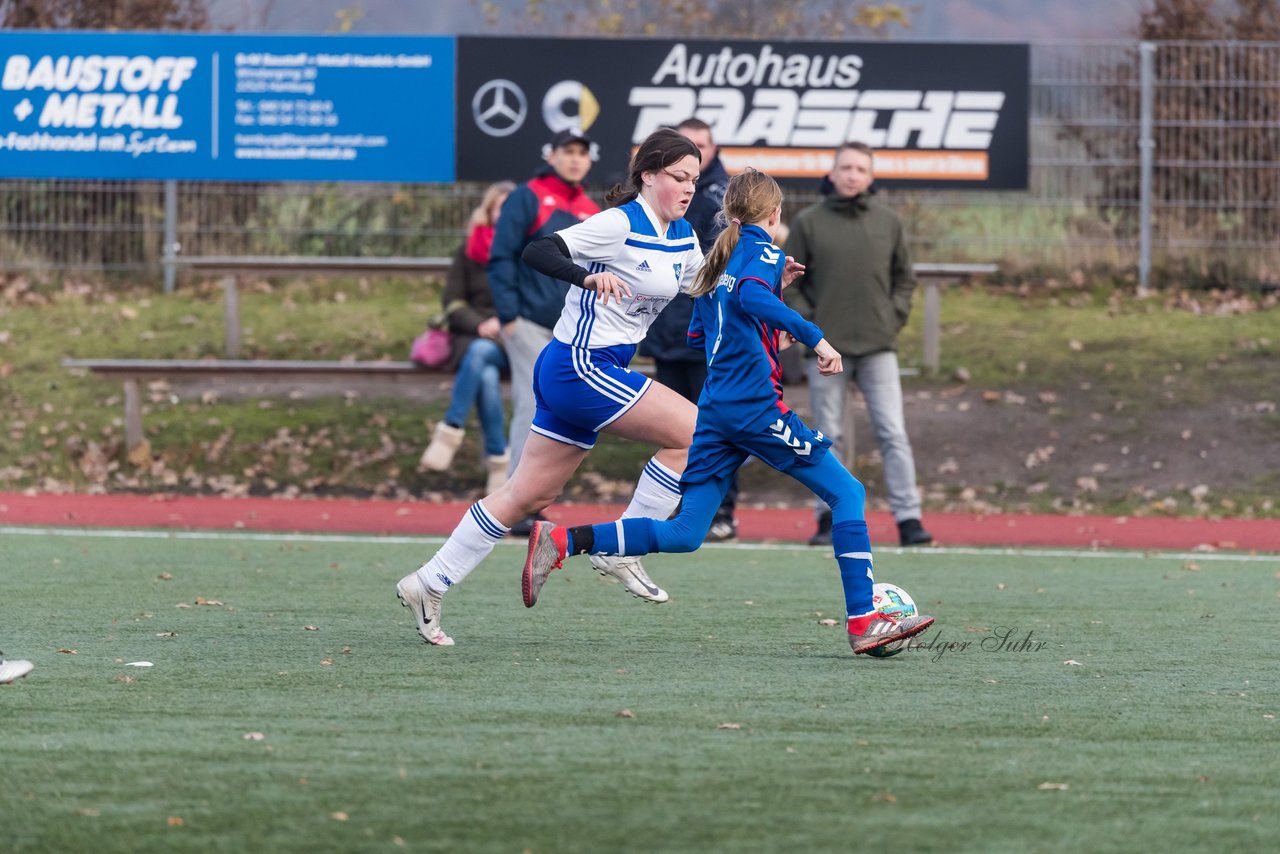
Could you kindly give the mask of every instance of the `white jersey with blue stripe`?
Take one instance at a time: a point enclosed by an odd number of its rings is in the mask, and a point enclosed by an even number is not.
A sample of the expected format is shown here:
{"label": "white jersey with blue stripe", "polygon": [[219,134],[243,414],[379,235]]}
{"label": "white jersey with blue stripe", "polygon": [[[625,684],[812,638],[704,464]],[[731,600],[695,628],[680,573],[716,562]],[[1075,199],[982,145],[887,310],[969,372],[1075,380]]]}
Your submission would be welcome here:
{"label": "white jersey with blue stripe", "polygon": [[575,262],[592,273],[610,271],[631,287],[632,296],[623,298],[621,304],[611,299],[607,305],[598,300],[594,291],[570,287],[561,316],[553,330],[555,338],[571,346],[589,349],[639,343],[660,311],[678,294],[690,290],[704,259],[692,227],[683,219],[674,220],[660,237],[655,214],[642,196],[628,203],[599,213],[558,233]]}

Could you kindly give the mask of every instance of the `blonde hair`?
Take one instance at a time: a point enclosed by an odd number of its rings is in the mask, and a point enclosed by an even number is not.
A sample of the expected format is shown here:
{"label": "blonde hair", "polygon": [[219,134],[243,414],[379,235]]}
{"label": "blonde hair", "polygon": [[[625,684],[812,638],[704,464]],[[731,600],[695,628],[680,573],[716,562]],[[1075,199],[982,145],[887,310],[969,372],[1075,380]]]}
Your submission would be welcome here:
{"label": "blonde hair", "polygon": [[728,261],[740,239],[742,225],[765,221],[782,203],[782,192],[776,181],[766,173],[750,168],[729,179],[721,209],[716,218],[725,225],[709,252],[690,292],[690,296],[697,297],[713,291],[724,272]]}
{"label": "blonde hair", "polygon": [[470,215],[468,222],[468,231],[479,226],[494,226],[497,218],[493,211],[496,201],[501,197],[510,194],[515,188],[515,184],[510,181],[499,181],[489,186],[485,192],[481,201]]}

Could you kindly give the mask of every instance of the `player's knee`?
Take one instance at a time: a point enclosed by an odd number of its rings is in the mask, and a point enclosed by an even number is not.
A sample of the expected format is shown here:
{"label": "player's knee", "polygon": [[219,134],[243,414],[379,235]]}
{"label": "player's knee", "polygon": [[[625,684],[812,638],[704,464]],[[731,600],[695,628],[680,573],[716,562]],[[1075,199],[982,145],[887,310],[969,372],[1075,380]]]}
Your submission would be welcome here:
{"label": "player's knee", "polygon": [[706,532],[700,534],[683,525],[671,525],[661,539],[661,551],[667,553],[687,553],[695,551],[701,546]]}
{"label": "player's knee", "polygon": [[836,500],[831,504],[833,513],[838,509],[847,510],[856,516],[860,516],[865,505],[866,493],[865,486],[855,477],[851,475],[846,485],[836,493]]}
{"label": "player's knee", "polygon": [[670,548],[663,550],[675,553],[689,553],[697,550],[702,545],[702,538],[685,531],[670,544]]}

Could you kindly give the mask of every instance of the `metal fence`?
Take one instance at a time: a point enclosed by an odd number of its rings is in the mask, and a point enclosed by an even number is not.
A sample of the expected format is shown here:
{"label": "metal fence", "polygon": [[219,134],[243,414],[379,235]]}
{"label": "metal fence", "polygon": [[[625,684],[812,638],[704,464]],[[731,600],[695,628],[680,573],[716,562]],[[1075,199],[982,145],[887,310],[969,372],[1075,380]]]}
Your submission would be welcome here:
{"label": "metal fence", "polygon": [[[917,260],[937,262],[995,261],[1008,271],[1042,270],[1058,273],[1094,266],[1223,284],[1280,281],[1280,78],[1280,43],[1236,42],[1034,43],[1031,52],[1030,190],[1024,192],[886,191],[885,197],[905,218]],[[168,207],[171,238],[185,255],[450,255],[484,187],[471,184],[445,185],[212,183],[179,182],[172,189]],[[166,242],[166,190],[164,182],[0,180],[0,270],[41,268],[62,271],[117,271],[159,277]],[[788,212],[813,201],[817,194],[792,192]]]}

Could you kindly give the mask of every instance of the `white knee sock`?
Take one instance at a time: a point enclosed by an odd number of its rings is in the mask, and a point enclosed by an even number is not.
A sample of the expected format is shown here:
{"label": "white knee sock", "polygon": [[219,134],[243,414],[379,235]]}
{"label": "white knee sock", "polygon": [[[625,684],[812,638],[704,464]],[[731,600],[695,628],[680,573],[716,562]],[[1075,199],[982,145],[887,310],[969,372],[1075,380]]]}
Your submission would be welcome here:
{"label": "white knee sock", "polygon": [[417,571],[418,579],[433,592],[442,593],[463,579],[490,554],[496,544],[509,530],[487,512],[480,501],[472,505],[446,541],[435,555]]}
{"label": "white knee sock", "polygon": [[655,457],[648,462],[638,481],[629,504],[623,513],[621,518],[650,518],[665,521],[675,510],[679,503],[681,496],[679,483],[680,475],[659,463]]}

